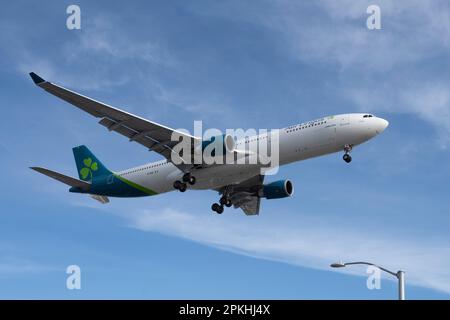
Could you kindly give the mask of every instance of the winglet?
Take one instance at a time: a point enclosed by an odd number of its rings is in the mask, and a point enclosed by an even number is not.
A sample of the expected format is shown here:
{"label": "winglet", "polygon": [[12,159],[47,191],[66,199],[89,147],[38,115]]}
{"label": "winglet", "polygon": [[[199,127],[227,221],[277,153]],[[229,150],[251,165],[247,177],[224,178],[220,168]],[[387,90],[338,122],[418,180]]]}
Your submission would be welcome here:
{"label": "winglet", "polygon": [[38,85],[44,82],[47,82],[35,73],[33,72],[32,72],[28,74],[31,76],[31,77],[33,81],[36,85]]}

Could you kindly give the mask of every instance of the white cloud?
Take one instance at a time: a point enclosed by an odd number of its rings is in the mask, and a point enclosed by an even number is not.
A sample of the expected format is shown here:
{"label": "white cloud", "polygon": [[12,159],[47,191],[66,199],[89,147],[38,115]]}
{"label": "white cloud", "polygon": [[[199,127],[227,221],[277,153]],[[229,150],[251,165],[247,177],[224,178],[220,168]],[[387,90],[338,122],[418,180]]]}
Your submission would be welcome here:
{"label": "white cloud", "polygon": [[349,104],[359,109],[373,112],[402,113],[412,114],[432,125],[436,128],[439,146],[445,147],[450,140],[450,78],[441,75],[446,74],[447,64],[443,64],[442,68],[426,68],[447,59],[450,52],[450,8],[446,0],[428,1],[415,0],[401,1],[380,0],[375,2],[381,9],[382,29],[373,31],[366,28],[367,8],[374,1],[330,0],[307,2],[281,0],[268,2],[255,8],[244,1],[225,8],[221,5],[213,8],[193,8],[198,14],[219,16],[223,18],[257,25],[275,34],[277,39],[277,51],[284,51],[286,57],[311,65],[325,66],[331,70],[337,69],[339,73],[333,84],[334,91],[329,94],[339,95],[349,100]]}
{"label": "white cloud", "polygon": [[450,79],[441,77],[436,71],[428,71],[424,66],[438,62],[441,56],[450,54],[450,8],[442,1],[427,2],[423,1],[377,1],[382,13],[383,29],[378,31],[370,31],[364,28],[364,9],[370,2],[338,1],[321,1],[322,9],[332,18],[331,22],[308,27],[304,25],[294,29],[297,40],[291,39],[302,61],[328,63],[336,62],[341,68],[341,79],[335,86],[360,109],[393,113],[410,113],[431,124],[436,128],[439,146],[445,147],[450,140]]}
{"label": "white cloud", "polygon": [[62,269],[51,266],[44,265],[31,261],[27,259],[22,259],[5,256],[0,258],[0,276],[5,276],[13,274],[33,273],[37,273],[57,271]]}
{"label": "white cloud", "polygon": [[[0,30],[0,38],[9,43],[3,53],[5,58],[10,59],[21,74],[26,74],[33,71],[50,80],[57,81],[65,86],[85,90],[101,90],[121,86],[131,81],[130,73],[141,75],[141,70],[137,65],[156,66],[171,68],[176,66],[176,61],[164,47],[155,40],[151,39],[135,39],[133,34],[126,33],[126,29],[118,26],[121,22],[113,16],[100,15],[87,20],[80,32],[67,31],[67,37],[64,37],[60,43],[49,50],[42,52],[33,46],[33,39],[28,39],[29,31],[25,26],[20,27],[15,25],[12,37],[10,28]],[[134,68],[135,72],[122,72],[125,62],[129,68]],[[128,62],[133,62],[132,67]]]}
{"label": "white cloud", "polygon": [[[372,229],[362,226],[352,228],[348,226],[343,227],[305,218],[292,220],[284,218],[270,222],[263,217],[248,217],[241,215],[204,215],[188,213],[166,208],[162,210],[153,211],[147,210],[137,212],[131,215],[129,211],[123,216],[130,220],[130,225],[135,228],[147,231],[155,231],[193,241],[225,250],[258,258],[266,259],[319,269],[330,270],[329,264],[341,258],[345,261],[366,260],[378,263],[394,270],[405,269],[408,283],[444,291],[450,294],[450,250],[447,242],[438,240],[432,241],[401,238],[382,230]],[[361,275],[360,270],[349,268],[343,271]]]}
{"label": "white cloud", "polygon": [[[142,108],[155,100],[159,102],[159,106],[177,109],[215,119],[232,120],[236,115],[228,105],[226,96],[204,90],[194,90],[185,83],[187,79],[177,79],[183,71],[182,63],[161,43],[149,36],[145,37],[130,34],[117,16],[105,15],[99,15],[91,18],[84,26],[82,30],[67,38],[48,55],[37,54],[34,49],[28,46],[25,40],[21,42],[16,41],[6,49],[11,56],[20,57],[15,59],[16,67],[20,73],[25,75],[32,71],[37,73],[46,79],[56,82],[63,86],[77,90],[104,90],[113,89],[131,83],[138,83],[134,95],[138,95],[139,107]],[[162,68],[167,70],[167,76],[172,82],[171,86],[164,84],[159,75],[152,68]],[[16,34],[25,34],[25,30],[17,29]],[[5,34],[0,34],[0,38],[5,38]]]}
{"label": "white cloud", "polygon": [[207,117],[213,118],[217,126],[222,122],[231,121],[235,120],[239,113],[237,113],[228,105],[226,97],[220,97],[214,94],[215,93],[203,92],[192,93],[191,90],[170,88],[167,88],[153,81],[152,86],[156,89],[154,92],[154,97],[163,103],[170,105],[194,114],[202,115],[202,121]]}
{"label": "white cloud", "polygon": [[440,147],[445,148],[450,141],[450,82],[440,81],[417,83],[406,83],[396,82],[396,79],[390,79],[382,84],[375,83],[370,87],[356,85],[351,88],[341,90],[350,100],[354,102],[361,111],[383,112],[388,113],[413,113],[425,121],[433,125],[438,135],[438,143]]}
{"label": "white cloud", "polygon": [[260,23],[280,32],[285,37],[287,45],[293,49],[292,53],[299,59],[306,62],[319,62],[329,64],[337,63],[343,70],[360,73],[373,72],[379,72],[383,73],[392,69],[418,62],[450,49],[450,34],[449,9],[445,2],[441,1],[428,2],[419,0],[407,1],[376,1],[381,8],[382,24],[382,30],[371,31],[366,28],[366,20],[368,16],[366,9],[373,1],[346,1],[323,0],[314,4],[317,15],[324,14],[320,19],[305,17],[306,5],[296,5],[291,2],[281,1],[277,3],[285,9],[279,10],[280,14],[272,16],[271,19],[261,19]]}
{"label": "white cloud", "polygon": [[86,55],[92,55],[97,54],[106,58],[110,57],[116,59],[128,59],[137,60],[152,64],[162,65],[168,67],[175,67],[177,63],[168,51],[160,44],[155,40],[143,39],[135,39],[128,33],[124,32],[124,28],[120,28],[119,22],[116,18],[99,15],[92,19],[84,32],[78,34],[78,39],[75,43],[65,42],[63,50],[69,60],[75,61]]}

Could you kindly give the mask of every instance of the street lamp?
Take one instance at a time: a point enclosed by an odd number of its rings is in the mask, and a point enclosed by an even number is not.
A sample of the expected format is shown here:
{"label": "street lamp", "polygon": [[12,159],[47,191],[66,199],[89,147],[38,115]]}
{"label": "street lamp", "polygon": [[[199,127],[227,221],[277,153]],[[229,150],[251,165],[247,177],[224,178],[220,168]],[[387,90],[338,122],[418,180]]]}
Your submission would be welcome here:
{"label": "street lamp", "polygon": [[405,272],[400,270],[396,272],[393,272],[389,270],[372,263],[366,262],[350,262],[348,263],[338,262],[330,265],[333,268],[341,268],[345,267],[349,265],[367,265],[374,266],[385,272],[386,272],[394,276],[398,279],[398,290],[399,300],[405,300],[405,283],[404,276]]}

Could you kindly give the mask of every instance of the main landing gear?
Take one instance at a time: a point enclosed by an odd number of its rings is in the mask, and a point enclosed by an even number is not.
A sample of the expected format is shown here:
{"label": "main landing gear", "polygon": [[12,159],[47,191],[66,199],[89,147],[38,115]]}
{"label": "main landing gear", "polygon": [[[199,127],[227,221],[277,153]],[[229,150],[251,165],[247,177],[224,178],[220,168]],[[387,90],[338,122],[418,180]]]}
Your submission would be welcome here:
{"label": "main landing gear", "polygon": [[223,195],[220,199],[219,203],[214,203],[211,207],[211,209],[215,212],[219,214],[222,214],[224,210],[224,206],[229,207],[233,206],[231,201],[228,197],[224,196]]}
{"label": "main landing gear", "polygon": [[185,192],[187,188],[187,187],[186,183],[184,183],[178,180],[176,180],[173,184],[174,189],[179,190],[181,192]]}
{"label": "main landing gear", "polygon": [[187,188],[187,184],[194,185],[196,181],[196,178],[189,173],[185,173],[182,178],[182,181],[178,180],[175,181],[173,185],[174,189],[178,190],[181,192],[185,192]]}
{"label": "main landing gear", "polygon": [[182,178],[183,183],[189,183],[190,185],[194,185],[196,181],[196,178],[195,177],[190,174],[192,173],[185,173]]}
{"label": "main landing gear", "polygon": [[345,153],[343,157],[343,159],[346,163],[350,163],[352,161],[352,157],[349,155],[351,154],[349,154],[352,149],[352,146],[350,145],[345,145],[344,147],[344,151]]}
{"label": "main landing gear", "polygon": [[224,206],[217,203],[213,203],[211,207],[212,210],[219,214],[222,214],[224,210]]}

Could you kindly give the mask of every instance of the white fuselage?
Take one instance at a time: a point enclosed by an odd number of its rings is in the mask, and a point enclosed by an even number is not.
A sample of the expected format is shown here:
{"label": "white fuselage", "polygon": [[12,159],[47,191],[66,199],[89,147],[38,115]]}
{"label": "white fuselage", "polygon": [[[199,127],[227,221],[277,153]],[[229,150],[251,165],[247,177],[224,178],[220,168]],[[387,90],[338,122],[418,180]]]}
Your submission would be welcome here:
{"label": "white fuselage", "polygon": [[[344,146],[355,146],[367,141],[382,132],[389,125],[386,120],[367,114],[354,113],[331,116],[287,127],[279,130],[279,165],[287,164],[344,150]],[[182,178],[183,172],[170,162],[163,160],[115,173],[126,179],[159,193],[174,191],[173,182]],[[196,183],[188,188],[197,190],[210,189],[216,189],[241,182],[261,173],[259,166],[246,164],[227,164],[223,165],[209,166],[191,171],[196,178]],[[239,139],[236,143],[236,150],[244,150],[246,141]],[[263,135],[251,137],[247,140],[258,139]]]}

